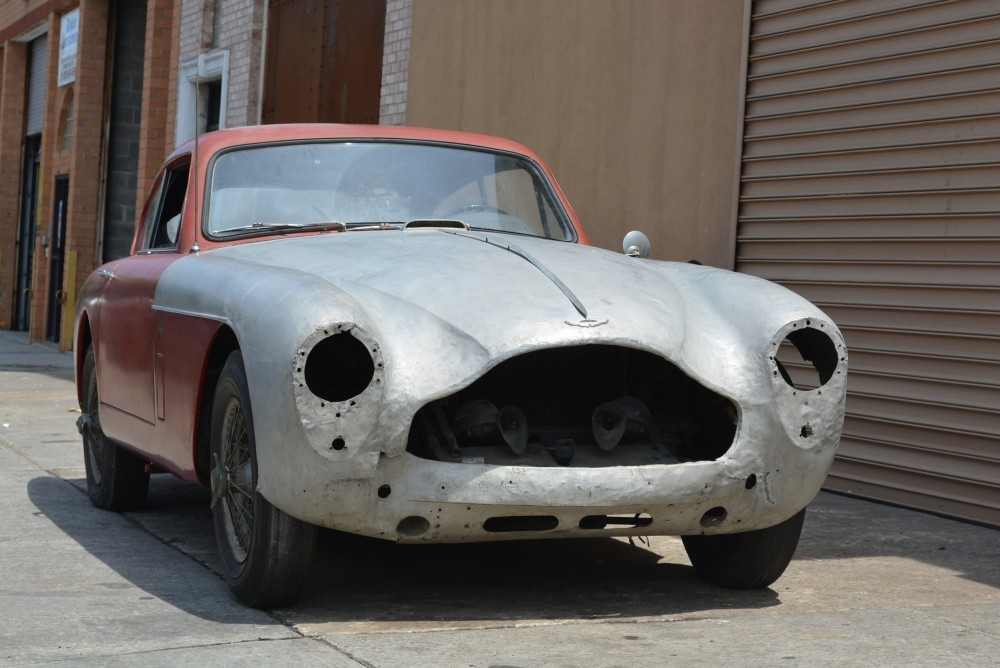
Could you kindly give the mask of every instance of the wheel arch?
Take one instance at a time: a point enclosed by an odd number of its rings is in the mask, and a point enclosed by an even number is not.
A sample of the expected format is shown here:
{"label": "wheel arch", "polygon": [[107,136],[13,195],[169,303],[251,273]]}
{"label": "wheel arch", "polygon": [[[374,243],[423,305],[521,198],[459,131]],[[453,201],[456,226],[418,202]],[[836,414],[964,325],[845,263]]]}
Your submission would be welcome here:
{"label": "wheel arch", "polygon": [[76,342],[74,349],[75,382],[77,391],[78,402],[82,405],[83,399],[83,390],[82,383],[83,365],[85,356],[93,340],[89,319],[89,314],[84,310],[80,315],[77,327]]}
{"label": "wheel arch", "polygon": [[233,329],[225,323],[218,328],[206,357],[202,378],[201,389],[195,428],[195,465],[198,478],[201,483],[207,485],[210,480],[210,448],[213,398],[220,375],[227,359],[232,352],[240,349],[239,341]]}

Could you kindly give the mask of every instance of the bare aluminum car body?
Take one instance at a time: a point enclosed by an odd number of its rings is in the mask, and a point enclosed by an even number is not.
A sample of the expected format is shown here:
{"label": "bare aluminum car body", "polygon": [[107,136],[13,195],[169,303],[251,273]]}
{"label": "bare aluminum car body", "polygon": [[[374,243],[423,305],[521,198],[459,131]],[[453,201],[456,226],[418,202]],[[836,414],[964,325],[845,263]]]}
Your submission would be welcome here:
{"label": "bare aluminum car body", "polygon": [[[211,133],[178,149],[164,164],[137,226],[132,256],[101,266],[84,284],[77,309],[77,372],[89,496],[100,507],[122,510],[142,506],[150,471],[163,470],[213,487],[213,514],[227,581],[240,600],[259,607],[289,603],[300,591],[316,525],[402,542],[448,542],[606,535],[680,534],[699,574],[724,586],[763,587],[777,579],[793,555],[805,507],[821,487],[835,454],[844,418],[847,354],[841,332],[819,309],[790,291],[761,279],[698,265],[648,260],[643,239],[626,238],[626,255],[593,248],[549,170],[528,149],[508,140],[416,128],[303,125],[248,128]],[[738,546],[717,541],[739,535]]]}
{"label": "bare aluminum car body", "polygon": [[[584,517],[645,513],[651,521],[639,527],[644,535],[742,531],[776,524],[802,509],[819,490],[833,458],[843,420],[846,353],[836,326],[812,305],[787,290],[758,279],[695,265],[638,260],[595,248],[524,238],[509,240],[557,276],[586,308],[586,316],[538,268],[518,255],[483,241],[489,233],[427,229],[277,240],[222,248],[181,259],[166,271],[158,286],[154,308],[222,321],[237,332],[248,366],[258,447],[259,490],[280,509],[310,523],[402,541],[457,541],[524,537],[523,527],[537,537],[594,535]],[[736,426],[731,446],[713,460],[615,465],[614,450],[595,466],[538,466],[513,456],[503,463],[469,463],[463,456],[436,462],[407,452],[408,435],[418,410],[467,386],[504,361],[535,351],[600,344],[647,352],[667,360],[699,384],[732,401]],[[303,382],[303,361],[318,341],[344,330],[367,346],[377,366],[371,381],[360,394],[343,401],[322,401]],[[775,362],[778,347],[792,330],[822,331],[839,351],[830,378],[821,388],[800,391],[785,381]],[[541,526],[511,519],[512,530],[488,530],[490,518],[556,518]],[[604,533],[638,533],[638,527],[605,525]],[[523,406],[530,432],[533,406]]]}

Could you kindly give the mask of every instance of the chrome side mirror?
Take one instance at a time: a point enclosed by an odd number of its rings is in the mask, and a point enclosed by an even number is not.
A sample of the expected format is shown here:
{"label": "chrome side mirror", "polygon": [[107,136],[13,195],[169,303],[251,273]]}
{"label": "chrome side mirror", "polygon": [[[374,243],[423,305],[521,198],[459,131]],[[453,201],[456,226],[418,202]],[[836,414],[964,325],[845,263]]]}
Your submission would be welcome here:
{"label": "chrome side mirror", "polygon": [[650,242],[647,236],[643,232],[633,230],[624,236],[623,245],[623,253],[629,257],[648,258],[650,251]]}

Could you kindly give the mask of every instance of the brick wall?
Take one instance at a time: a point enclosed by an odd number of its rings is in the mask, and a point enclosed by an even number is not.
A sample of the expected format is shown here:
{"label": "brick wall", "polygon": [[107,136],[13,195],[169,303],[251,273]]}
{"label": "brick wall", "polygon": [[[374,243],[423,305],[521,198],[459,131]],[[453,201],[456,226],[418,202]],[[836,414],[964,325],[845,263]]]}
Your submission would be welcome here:
{"label": "brick wall", "polygon": [[19,197],[22,157],[22,145],[24,130],[25,82],[27,74],[27,44],[9,41],[4,44],[0,58],[0,117],[3,121],[0,125],[0,329],[10,329],[15,304],[13,299],[16,258],[15,252],[17,231],[19,224]]}
{"label": "brick wall", "polygon": [[[66,281],[74,280],[77,287],[99,263],[98,224],[100,196],[104,109],[105,67],[107,53],[109,0],[81,0],[77,76],[73,85],[74,113],[71,125],[72,141],[68,157],[59,156],[58,152],[46,152],[46,148],[62,142],[62,137],[55,137],[56,122],[48,125],[43,153],[53,165],[57,161],[67,166],[70,174],[67,219],[66,253],[75,252],[77,257],[77,272],[75,276],[66,276]],[[31,334],[32,340],[40,340],[44,334],[47,293],[40,281],[34,295]],[[39,219],[47,226],[52,224],[52,184],[56,174],[43,162],[43,177],[46,185]],[[51,57],[54,65],[58,58],[58,39],[54,39],[56,51]],[[59,16],[54,15],[52,22],[56,29],[50,35],[57,35]],[[55,78],[50,81],[50,94],[55,88]],[[49,109],[48,116],[53,119],[58,116]]]}
{"label": "brick wall", "polygon": [[142,85],[141,127],[137,168],[135,212],[140,212],[155,178],[158,168],[173,147],[173,113],[177,71],[176,28],[181,13],[174,10],[175,0],[148,0],[146,15]]}
{"label": "brick wall", "polygon": [[218,47],[230,50],[228,102],[226,127],[235,127],[260,124],[260,96],[262,72],[261,65],[263,54],[263,33],[265,10],[265,0],[248,1],[244,0],[219,0],[219,22]]}
{"label": "brick wall", "polygon": [[405,123],[412,16],[412,0],[388,0],[386,8],[386,22],[384,46],[380,113],[380,123],[387,125],[401,125]]}

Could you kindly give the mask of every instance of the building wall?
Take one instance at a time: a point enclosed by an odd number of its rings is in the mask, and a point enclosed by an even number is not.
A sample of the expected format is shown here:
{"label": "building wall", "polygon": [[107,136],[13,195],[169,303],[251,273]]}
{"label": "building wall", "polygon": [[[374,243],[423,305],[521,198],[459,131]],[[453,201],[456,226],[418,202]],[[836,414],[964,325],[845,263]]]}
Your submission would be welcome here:
{"label": "building wall", "polygon": [[219,21],[218,48],[230,49],[229,92],[226,123],[227,127],[234,127],[259,124],[260,120],[261,67],[262,61],[264,21],[267,4],[261,0],[250,2],[243,0],[221,0],[218,7],[221,14]]}
{"label": "building wall", "polygon": [[654,257],[724,266],[732,266],[741,135],[743,68],[748,3],[640,0],[484,0],[472,3],[449,0],[417,0],[413,5],[405,120],[410,125],[457,129],[501,135],[526,143],[551,165],[596,246],[620,249],[622,236],[631,229],[643,229],[652,239]]}
{"label": "building wall", "polygon": [[0,126],[0,328],[10,328],[14,306],[13,297],[15,282],[17,232],[20,222],[20,186],[24,129],[25,91],[24,83],[27,75],[27,48],[25,43],[8,41],[3,44],[2,59],[0,66],[0,117],[4,118]]}
{"label": "building wall", "polygon": [[[261,90],[264,25],[267,9],[265,0],[219,0],[215,3],[202,0],[178,0],[181,5],[180,13],[178,62],[182,67],[197,60],[200,55],[227,51],[229,55],[227,74],[226,109],[224,128],[258,124],[260,120],[260,98]],[[187,85],[183,78],[177,85]]]}
{"label": "building wall", "polygon": [[[114,98],[132,98],[113,112],[109,104],[109,23],[115,3],[108,0],[0,2],[0,108],[4,121],[0,129],[0,329],[11,326],[16,231],[20,222],[20,211],[26,57],[25,40],[40,32],[48,32],[48,60],[46,106],[42,135],[41,176],[33,266],[30,339],[34,342],[44,338],[50,289],[66,292],[60,345],[71,347],[71,317],[76,292],[88,274],[107,257],[105,250],[116,257],[129,249],[136,207],[141,206],[158,167],[173,144],[172,109],[175,99],[178,55],[177,44],[181,0],[148,0],[145,20],[119,17],[118,27],[125,38],[117,69],[129,75],[117,82]],[[69,175],[64,284],[49,286],[49,249],[41,241],[53,233],[55,178]],[[60,17],[77,6],[81,9],[76,82],[64,87],[57,86]],[[112,113],[134,127],[121,147],[117,136],[111,142],[105,129]],[[116,240],[106,250],[103,232],[105,211],[114,221]],[[104,195],[108,181],[126,186],[106,201]],[[132,67],[124,67],[122,61],[132,59]],[[134,3],[121,0],[128,10]]]}
{"label": "building wall", "polygon": [[403,125],[406,120],[406,110],[410,43],[412,30],[412,16],[413,0],[388,0],[386,7],[386,21],[383,54],[380,117],[380,125]]}
{"label": "building wall", "polygon": [[140,138],[137,168],[136,197],[135,211],[140,212],[159,167],[173,147],[174,131],[174,110],[176,103],[176,94],[178,61],[178,39],[181,13],[175,0],[148,0],[145,30],[141,113],[143,128]]}
{"label": "building wall", "polygon": [[115,259],[129,255],[133,236],[136,207],[137,172],[140,140],[146,27],[146,0],[118,1],[114,33],[113,77],[110,83],[110,115],[107,157],[107,194],[104,205],[104,255],[106,259]]}

